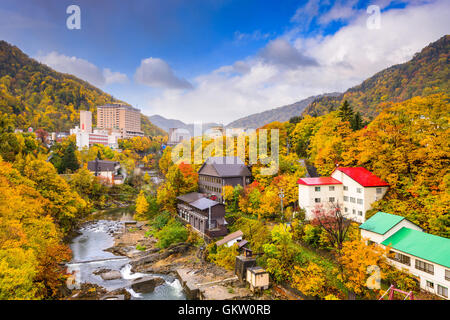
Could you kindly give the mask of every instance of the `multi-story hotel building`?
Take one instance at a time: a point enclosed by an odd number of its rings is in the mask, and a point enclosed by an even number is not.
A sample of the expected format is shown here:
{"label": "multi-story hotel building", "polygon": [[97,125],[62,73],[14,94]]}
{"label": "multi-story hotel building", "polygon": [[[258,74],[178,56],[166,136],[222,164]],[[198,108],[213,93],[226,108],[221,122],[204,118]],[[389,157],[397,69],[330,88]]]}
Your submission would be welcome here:
{"label": "multi-story hotel building", "polygon": [[97,106],[97,129],[112,130],[110,131],[116,130],[121,132],[122,138],[129,138],[137,136],[143,136],[143,132],[141,130],[141,115],[140,110],[130,106],[117,104],[107,104],[109,105]]}
{"label": "multi-story hotel building", "polygon": [[372,208],[371,205],[382,198],[390,185],[369,171],[362,167],[339,167],[334,170],[330,177],[302,178],[298,180],[299,188],[299,206],[305,210],[306,219],[310,220],[314,218],[313,211],[316,205],[325,204],[335,202],[339,203],[342,207],[343,213],[347,218],[355,221],[361,223],[365,222],[365,215],[366,211]]}

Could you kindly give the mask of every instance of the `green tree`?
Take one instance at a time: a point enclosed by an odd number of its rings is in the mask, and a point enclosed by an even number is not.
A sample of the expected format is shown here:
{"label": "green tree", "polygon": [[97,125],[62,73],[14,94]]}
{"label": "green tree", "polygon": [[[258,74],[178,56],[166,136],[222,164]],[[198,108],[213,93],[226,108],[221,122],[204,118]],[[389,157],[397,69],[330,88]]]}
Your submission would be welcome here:
{"label": "green tree", "polygon": [[74,172],[79,169],[79,163],[75,153],[76,149],[76,144],[72,141],[71,140],[69,144],[67,147],[64,151],[61,164],[60,173],[64,173],[68,171],[73,172]]}
{"label": "green tree", "polygon": [[346,121],[351,122],[354,114],[352,107],[350,105],[347,100],[344,100],[344,101],[337,111],[338,111],[338,116],[342,121]]}

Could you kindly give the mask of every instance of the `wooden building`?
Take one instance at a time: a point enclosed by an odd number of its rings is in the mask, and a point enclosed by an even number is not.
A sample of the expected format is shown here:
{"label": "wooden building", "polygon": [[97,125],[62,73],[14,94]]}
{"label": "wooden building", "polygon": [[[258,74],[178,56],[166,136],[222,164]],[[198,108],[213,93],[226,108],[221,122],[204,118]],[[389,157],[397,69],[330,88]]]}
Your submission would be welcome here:
{"label": "wooden building", "polygon": [[190,224],[193,228],[211,238],[225,236],[228,232],[225,219],[225,209],[223,204],[206,198],[204,194],[194,192],[183,195],[177,197],[177,208],[178,216],[186,223]]}
{"label": "wooden building", "polygon": [[198,171],[199,177],[199,191],[208,195],[209,196],[215,196],[217,201],[223,203],[222,190],[224,186],[230,186],[234,187],[238,185],[244,187],[249,184],[251,175],[250,171],[243,161],[238,157],[231,157],[211,157],[207,159]]}

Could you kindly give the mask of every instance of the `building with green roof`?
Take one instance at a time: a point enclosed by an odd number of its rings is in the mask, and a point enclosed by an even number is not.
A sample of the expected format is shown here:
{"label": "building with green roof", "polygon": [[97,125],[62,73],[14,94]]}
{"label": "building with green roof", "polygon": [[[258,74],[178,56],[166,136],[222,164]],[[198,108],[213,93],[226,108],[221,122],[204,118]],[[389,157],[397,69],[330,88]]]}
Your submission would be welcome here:
{"label": "building with green roof", "polygon": [[448,300],[449,298],[448,290],[450,287],[450,239],[433,235],[426,233],[418,226],[403,217],[383,212],[378,212],[360,226],[362,239],[390,248],[389,262],[398,269],[407,271],[419,279],[421,289],[428,291]]}

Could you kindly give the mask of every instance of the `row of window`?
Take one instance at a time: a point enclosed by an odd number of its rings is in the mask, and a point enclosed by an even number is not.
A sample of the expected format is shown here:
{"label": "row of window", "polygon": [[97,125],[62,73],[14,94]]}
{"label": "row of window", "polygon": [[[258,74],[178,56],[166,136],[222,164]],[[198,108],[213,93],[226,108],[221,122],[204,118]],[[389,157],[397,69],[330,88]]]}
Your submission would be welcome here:
{"label": "row of window", "polygon": [[[329,202],[335,202],[335,197],[329,197]],[[321,203],[321,198],[315,198],[315,203]]]}
{"label": "row of window", "polygon": [[[316,186],[315,188],[315,192],[319,192],[321,191],[321,187]],[[329,191],[335,191],[335,186],[329,186],[328,189],[329,187]]]}
{"label": "row of window", "polygon": [[[415,269],[434,275],[434,265],[418,259],[415,259]],[[400,252],[391,251],[391,259],[408,266],[411,266],[411,259],[409,256],[399,253]],[[445,269],[445,280],[450,281],[450,270]],[[443,287],[443,288],[447,290],[448,289]],[[443,295],[446,296],[447,298],[447,295]]]}
{"label": "row of window", "polygon": [[[376,192],[377,194],[381,194],[382,192],[382,188],[376,188]],[[320,186],[316,186],[315,188],[315,192],[319,192],[321,191],[321,187]],[[329,191],[335,191],[335,186],[328,186]],[[356,192],[361,194],[362,192],[362,188],[356,188]],[[346,191],[348,191],[348,186],[343,186],[343,190]]]}
{"label": "row of window", "polygon": [[202,185],[201,187],[209,191],[217,193],[221,193],[222,192],[222,188],[215,187],[207,185]]}
{"label": "row of window", "polygon": [[[354,215],[358,214],[359,216],[363,216],[363,212],[361,211],[357,211],[357,213],[355,209],[352,209],[352,214]],[[350,212],[349,211],[347,207],[344,207],[344,212],[346,213]]]}
{"label": "row of window", "polygon": [[344,202],[349,202],[353,203],[357,202],[355,203],[362,205],[363,203],[363,199],[351,197],[345,196],[343,198]]}
{"label": "row of window", "polygon": [[[448,298],[448,288],[443,286],[439,284],[437,284],[437,294],[444,297]],[[434,283],[430,281],[427,280],[426,282],[426,286],[431,289],[434,289]]]}
{"label": "row of window", "polygon": [[209,176],[199,175],[199,180],[202,181],[216,183],[220,184],[222,183],[221,178],[213,177]]}

